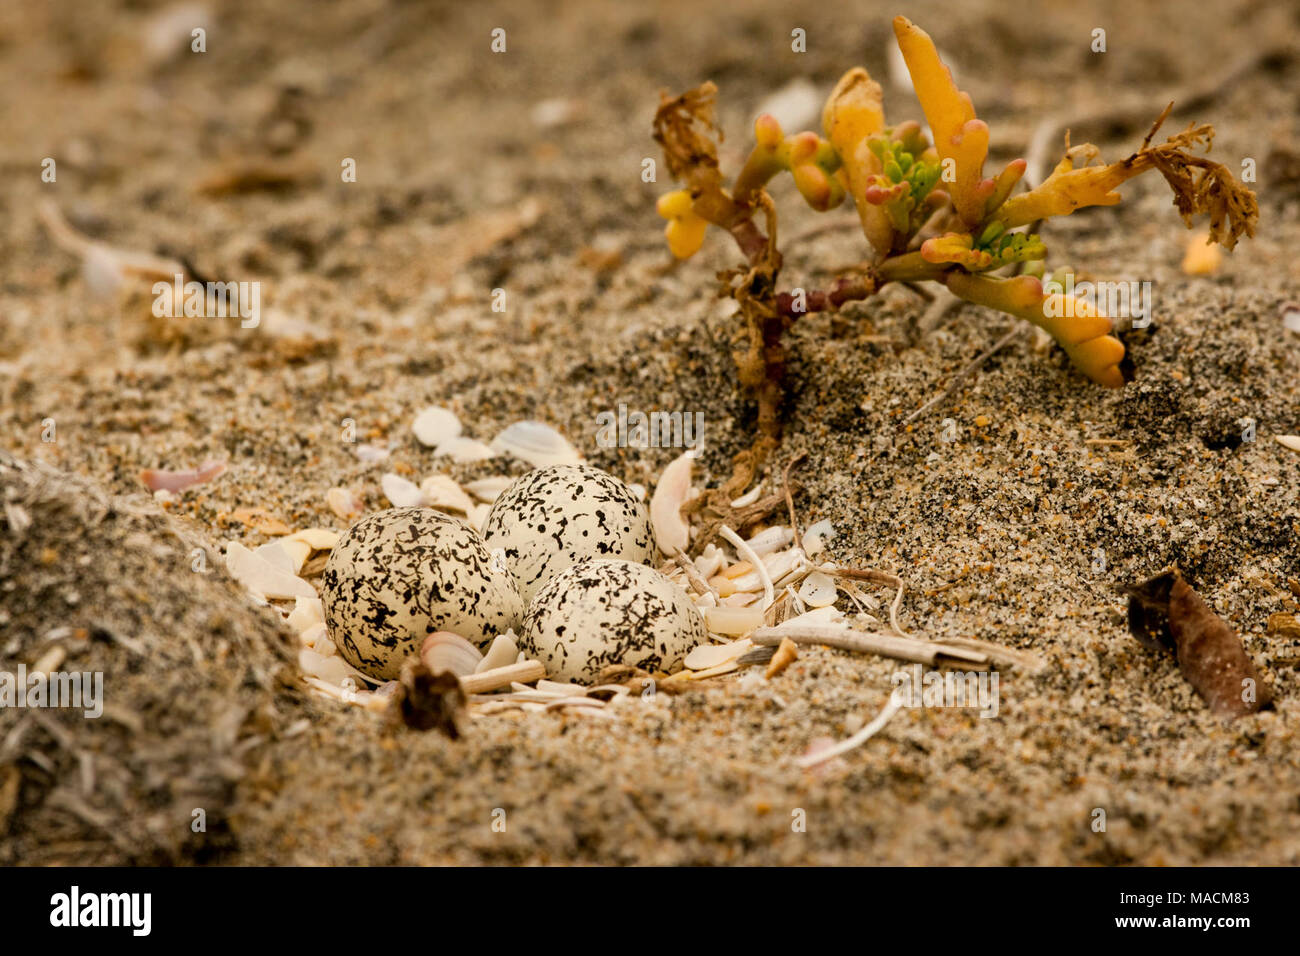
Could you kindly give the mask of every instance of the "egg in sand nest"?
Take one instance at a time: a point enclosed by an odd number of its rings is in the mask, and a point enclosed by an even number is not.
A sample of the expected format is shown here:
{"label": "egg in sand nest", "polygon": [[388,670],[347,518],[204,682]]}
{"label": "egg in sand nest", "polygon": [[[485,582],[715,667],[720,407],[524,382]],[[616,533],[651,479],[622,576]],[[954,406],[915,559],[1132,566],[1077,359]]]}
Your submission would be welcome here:
{"label": "egg in sand nest", "polygon": [[484,537],[490,549],[502,548],[526,605],[554,575],[587,558],[621,559],[643,564],[656,560],[658,550],[647,506],[620,479],[587,465],[559,464],[532,471],[519,478],[496,499],[483,527]]}
{"label": "egg in sand nest", "polygon": [[427,508],[394,508],[369,515],[349,528],[332,551],[323,575],[321,596],[328,631],[343,659],[363,673],[378,679],[396,679],[404,660],[418,653],[425,636],[438,631],[450,631],[483,648],[497,635],[518,627],[525,607],[507,567],[493,556],[479,534],[461,521]]}
{"label": "egg in sand nest", "polygon": [[704,619],[683,589],[651,567],[623,560],[587,559],[560,572],[538,591],[526,616],[519,646],[529,657],[542,661],[550,678],[591,683],[606,666],[621,664],[656,670],[672,671],[694,647],[708,641]]}

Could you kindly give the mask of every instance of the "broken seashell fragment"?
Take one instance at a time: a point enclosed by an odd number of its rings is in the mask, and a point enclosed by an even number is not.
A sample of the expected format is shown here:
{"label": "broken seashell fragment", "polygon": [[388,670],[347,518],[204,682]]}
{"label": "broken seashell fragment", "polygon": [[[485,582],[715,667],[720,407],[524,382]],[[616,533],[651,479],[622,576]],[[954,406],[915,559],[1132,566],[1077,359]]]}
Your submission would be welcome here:
{"label": "broken seashell fragment", "polygon": [[1294,451],[1300,452],[1300,436],[1290,435],[1275,435],[1275,440],[1284,447]]}
{"label": "broken seashell fragment", "polygon": [[451,632],[439,631],[429,635],[423,642],[420,653],[421,660],[433,675],[448,671],[458,677],[467,676],[474,673],[484,657],[472,643],[460,636]]}
{"label": "broken seashell fragment", "polygon": [[301,635],[318,624],[323,626],[324,618],[322,602],[317,598],[297,597],[295,601],[295,605],[285,621],[295,633]]}
{"label": "broken seashell fragment", "polygon": [[829,519],[822,519],[810,526],[805,532],[801,541],[804,552],[811,557],[824,551],[827,541],[835,537],[836,533]]}
{"label": "broken seashell fragment", "polygon": [[764,677],[769,680],[784,671],[798,656],[796,644],[788,638],[783,638],[767,668]]}
{"label": "broken seashell fragment", "polygon": [[518,649],[513,630],[509,630],[505,633],[497,636],[493,641],[487,653],[483,657],[476,668],[475,673],[479,673],[515,663],[520,653]]}
{"label": "broken seashell fragment", "polygon": [[681,508],[689,498],[691,486],[692,458],[691,453],[687,452],[672,461],[664,470],[651,498],[650,507],[651,521],[660,550],[664,555],[672,557],[678,549],[685,551],[689,545],[689,524],[681,512]]}
{"label": "broken seashell fragment", "polygon": [[821,571],[815,571],[809,574],[797,592],[801,600],[810,607],[815,609],[833,605],[837,598],[837,587],[833,578]]}
{"label": "broken seashell fragment", "polygon": [[562,464],[579,464],[582,460],[576,449],[555,429],[544,423],[536,421],[521,421],[508,426],[493,439],[489,446],[491,450],[499,454],[509,454],[538,468]]}
{"label": "broken seashell fragment", "polygon": [[424,497],[423,505],[444,511],[453,511],[468,515],[475,507],[474,502],[448,474],[434,474],[421,483],[419,490]]}
{"label": "broken seashell fragment", "polygon": [[317,592],[309,583],[278,567],[237,542],[231,541],[226,544],[226,565],[229,572],[238,582],[261,598],[284,599],[299,597],[317,598]]}
{"label": "broken seashell fragment", "polygon": [[435,457],[449,457],[454,461],[460,463],[480,461],[496,457],[496,452],[489,446],[479,441],[464,436],[446,440],[438,445],[434,451]]}
{"label": "broken seashell fragment", "polygon": [[179,471],[156,469],[145,469],[140,472],[140,479],[152,492],[162,490],[174,493],[178,493],[192,486],[206,482],[224,473],[227,469],[227,465],[224,461],[210,460],[201,464],[198,468]]}
{"label": "broken seashell fragment", "polygon": [[774,526],[763,530],[750,538],[746,542],[754,553],[760,557],[764,557],[793,542],[794,538],[793,529],[783,526]]}
{"label": "broken seashell fragment", "polygon": [[308,528],[293,533],[283,540],[305,542],[312,551],[330,551],[337,545],[339,538],[338,532],[321,528]]}
{"label": "broken seashell fragment", "polygon": [[436,447],[461,435],[463,427],[458,417],[450,410],[440,407],[430,407],[421,411],[414,420],[412,429],[418,441],[428,447]]}
{"label": "broken seashell fragment", "polygon": [[703,670],[736,660],[753,648],[752,641],[746,638],[726,644],[700,645],[690,651],[684,660],[684,667],[696,671]]}
{"label": "broken seashell fragment", "polygon": [[333,487],[326,492],[326,502],[332,512],[345,521],[352,522],[364,512],[364,503],[354,491],[339,487]]}
{"label": "broken seashell fragment", "polygon": [[395,507],[419,507],[425,505],[425,497],[422,491],[412,482],[394,473],[387,473],[381,477],[381,489],[390,502]]}
{"label": "broken seashell fragment", "polygon": [[734,608],[730,607],[706,607],[701,609],[708,629],[711,633],[726,635],[742,636],[764,625],[764,611],[759,607]]}
{"label": "broken seashell fragment", "polygon": [[492,504],[515,480],[507,476],[493,476],[469,482],[464,485],[464,489],[480,501]]}

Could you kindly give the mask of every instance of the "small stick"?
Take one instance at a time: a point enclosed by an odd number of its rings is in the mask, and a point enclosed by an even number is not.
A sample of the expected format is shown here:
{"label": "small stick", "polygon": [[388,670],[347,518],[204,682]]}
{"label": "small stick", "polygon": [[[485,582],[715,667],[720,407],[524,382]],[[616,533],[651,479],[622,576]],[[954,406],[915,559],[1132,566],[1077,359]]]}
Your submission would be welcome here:
{"label": "small stick", "polygon": [[959,372],[942,392],[902,420],[897,427],[900,430],[919,418],[935,406],[949,398],[966,378],[976,371],[995,354],[1012,341],[1021,332],[1018,323],[991,347],[975,359]]}
{"label": "small stick", "polygon": [[462,690],[467,694],[482,693],[510,685],[513,682],[527,683],[546,678],[545,666],[539,661],[527,660],[522,662],[516,663],[470,675],[459,677]]}
{"label": "small stick", "polygon": [[964,664],[969,666],[986,667],[990,662],[988,655],[981,651],[925,640],[859,631],[837,626],[787,624],[780,627],[755,629],[749,637],[756,646],[779,645],[783,639],[789,639],[796,644],[809,645],[825,645],[845,650],[872,654],[934,667],[944,664]]}
{"label": "small stick", "polygon": [[719,525],[718,534],[732,544],[741,558],[750,562],[758,575],[763,586],[764,596],[762,608],[764,612],[771,606],[775,598],[775,593],[773,584],[764,563],[753,550],[739,535],[726,525]]}
{"label": "small stick", "polygon": [[674,559],[692,585],[701,595],[712,594],[715,599],[720,598],[717,592],[702,575],[694,563],[681,548],[674,548]]}
{"label": "small stick", "polygon": [[860,746],[882,729],[901,710],[901,704],[891,695],[888,702],[876,718],[851,737],[821,752],[800,758],[795,763],[803,770],[823,763]]}
{"label": "small stick", "polygon": [[788,463],[784,471],[783,478],[784,493],[791,523],[791,527],[794,534],[794,544],[799,545],[801,541],[790,485],[790,472],[806,457],[806,453],[801,453]]}
{"label": "small stick", "polygon": [[857,580],[861,580],[893,586],[898,589],[890,608],[890,625],[899,635],[908,636],[898,623],[898,612],[904,592],[904,585],[901,577],[872,569],[838,568],[831,573],[836,576]]}

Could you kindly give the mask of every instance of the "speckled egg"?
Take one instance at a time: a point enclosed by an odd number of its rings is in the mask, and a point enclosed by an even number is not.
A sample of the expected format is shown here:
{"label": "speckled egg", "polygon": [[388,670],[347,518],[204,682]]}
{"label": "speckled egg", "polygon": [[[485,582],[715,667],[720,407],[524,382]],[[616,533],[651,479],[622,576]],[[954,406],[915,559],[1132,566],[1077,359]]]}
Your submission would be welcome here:
{"label": "speckled egg", "polygon": [[496,564],[480,535],[462,522],[429,508],[394,508],[368,515],[349,528],[333,549],[324,572],[321,595],[328,631],[343,658],[363,673],[379,679],[396,679],[406,658],[417,653],[424,638],[435,631],[451,631],[484,648],[496,635],[518,626],[525,607],[509,571],[500,560]]}
{"label": "speckled egg", "polygon": [[484,537],[490,549],[502,548],[526,605],[553,576],[586,558],[621,559],[638,563],[651,563],[657,556],[657,547],[648,509],[622,481],[589,465],[555,465],[530,472],[515,481],[496,499],[483,527]]}
{"label": "speckled egg", "polygon": [[587,559],[559,573],[538,591],[527,613],[519,645],[526,655],[545,664],[549,678],[591,683],[603,668],[615,664],[633,665],[649,670],[673,671],[691,649],[708,640],[703,618],[683,589],[651,567],[623,560]]}

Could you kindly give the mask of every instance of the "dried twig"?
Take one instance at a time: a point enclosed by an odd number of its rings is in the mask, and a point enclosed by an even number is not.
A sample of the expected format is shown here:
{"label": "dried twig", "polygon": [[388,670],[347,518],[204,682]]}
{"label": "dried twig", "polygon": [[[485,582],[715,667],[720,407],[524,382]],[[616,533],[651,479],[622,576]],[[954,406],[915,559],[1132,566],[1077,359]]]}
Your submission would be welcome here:
{"label": "dried twig", "polygon": [[805,769],[818,765],[850,751],[860,746],[885,727],[901,708],[901,704],[892,695],[886,705],[876,717],[853,736],[823,751],[800,758],[795,762],[800,768]]}

